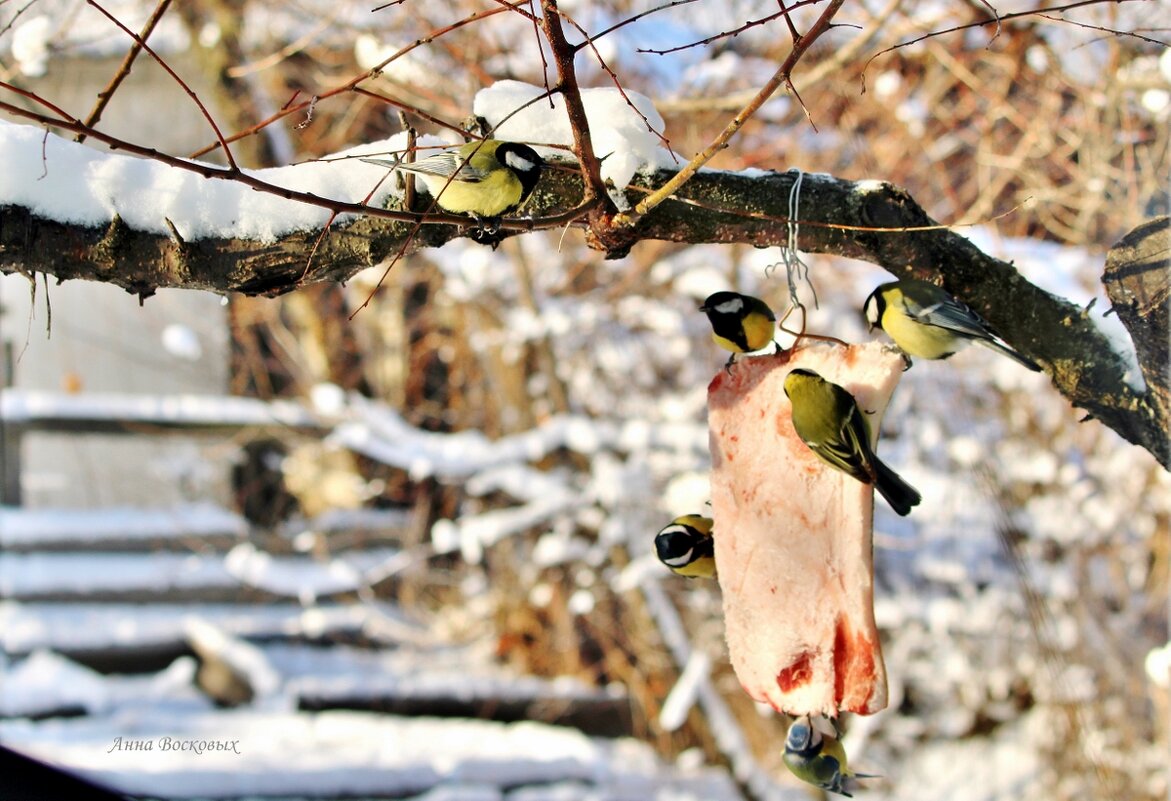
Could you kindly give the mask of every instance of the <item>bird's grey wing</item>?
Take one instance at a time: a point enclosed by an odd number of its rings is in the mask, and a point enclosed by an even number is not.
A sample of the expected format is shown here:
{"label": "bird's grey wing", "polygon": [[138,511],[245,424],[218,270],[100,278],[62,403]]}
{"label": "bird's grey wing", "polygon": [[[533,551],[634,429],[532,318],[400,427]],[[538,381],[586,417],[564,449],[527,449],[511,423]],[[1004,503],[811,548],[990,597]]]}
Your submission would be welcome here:
{"label": "bird's grey wing", "polygon": [[906,306],[909,315],[918,322],[949,330],[963,336],[974,338],[986,338],[992,335],[986,323],[972,310],[960,302],[952,300],[943,301],[926,306],[921,306],[907,299]]}
{"label": "bird's grey wing", "polygon": [[402,162],[398,168],[404,171],[444,178],[452,178],[462,182],[475,183],[484,179],[486,173],[463,161],[457,151],[442,151],[412,163]]}
{"label": "bird's grey wing", "polygon": [[835,438],[818,444],[814,449],[824,459],[840,470],[865,483],[874,483],[873,470],[866,457],[870,450],[865,425],[855,405],[843,419]]}

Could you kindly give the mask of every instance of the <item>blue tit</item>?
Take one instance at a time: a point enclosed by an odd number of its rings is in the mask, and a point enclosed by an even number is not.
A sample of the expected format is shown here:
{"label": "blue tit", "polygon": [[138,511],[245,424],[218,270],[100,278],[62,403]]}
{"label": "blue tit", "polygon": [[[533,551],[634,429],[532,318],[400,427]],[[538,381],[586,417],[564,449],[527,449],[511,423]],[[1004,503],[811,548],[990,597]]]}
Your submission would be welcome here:
{"label": "blue tit", "polygon": [[477,218],[496,218],[518,209],[527,200],[537,183],[545,162],[532,148],[524,144],[488,139],[468,143],[456,149],[444,150],[412,163],[374,159],[361,159],[366,162],[417,174],[440,209],[455,214],[469,214]]}
{"label": "blue tit", "polygon": [[947,358],[967,343],[974,341],[1007,356],[1032,371],[1041,371],[1039,366],[1001,341],[979,315],[939,286],[920,279],[905,279],[880,285],[868,297],[864,305],[864,313],[872,330],[876,327],[885,331],[900,349],[909,356],[932,360]]}
{"label": "blue tit", "polygon": [[710,578],[714,576],[716,571],[714,555],[713,520],[697,514],[679,516],[660,531],[655,538],[655,548],[659,560],[675,573],[685,576]]}
{"label": "blue tit", "polygon": [[843,388],[806,369],[795,369],[786,376],[783,387],[792,407],[792,423],[797,434],[814,453],[829,465],[867,484],[873,484],[898,515],[905,516],[922,500],[920,494],[877,457],[870,445],[869,425],[852,395]]}
{"label": "blue tit", "polygon": [[736,355],[762,349],[771,342],[775,344],[775,353],[781,349],[774,341],[776,330],[775,315],[765,302],[755,297],[727,291],[711,294],[698,309],[706,314],[713,329],[712,340],[720,347],[731,352],[727,365],[732,365]]}
{"label": "blue tit", "polygon": [[858,789],[858,778],[876,778],[874,774],[856,773],[848,769],[846,755],[842,744],[837,737],[822,731],[816,726],[809,715],[797,718],[788,729],[783,758],[784,763],[797,778],[824,790],[851,797],[854,790]]}

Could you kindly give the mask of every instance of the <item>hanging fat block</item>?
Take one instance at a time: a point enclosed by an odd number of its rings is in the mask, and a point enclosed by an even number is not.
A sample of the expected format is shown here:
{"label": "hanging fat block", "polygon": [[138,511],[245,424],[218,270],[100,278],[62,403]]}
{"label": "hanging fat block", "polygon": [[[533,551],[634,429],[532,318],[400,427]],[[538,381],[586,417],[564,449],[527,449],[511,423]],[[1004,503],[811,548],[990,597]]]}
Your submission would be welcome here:
{"label": "hanging fat block", "polygon": [[716,564],[723,595],[726,634],[732,665],[742,686],[753,698],[787,714],[838,716],[839,710],[872,715],[887,704],[886,674],[873,612],[873,570],[872,547],[873,488],[829,466],[810,451],[793,430],[790,404],[783,387],[786,374],[801,366],[848,390],[868,417],[873,443],[882,415],[905,366],[900,354],[877,342],[846,347],[818,343],[770,357],[747,358],[718,373],[709,386],[708,403],[712,470],[711,485]]}

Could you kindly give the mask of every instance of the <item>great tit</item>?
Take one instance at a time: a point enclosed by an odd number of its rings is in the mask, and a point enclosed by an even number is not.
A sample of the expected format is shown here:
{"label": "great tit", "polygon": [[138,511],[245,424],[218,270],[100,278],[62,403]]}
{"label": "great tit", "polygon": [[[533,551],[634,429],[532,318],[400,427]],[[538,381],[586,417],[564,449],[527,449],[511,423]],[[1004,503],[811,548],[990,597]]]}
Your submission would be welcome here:
{"label": "great tit", "polygon": [[711,578],[715,575],[716,569],[714,557],[713,520],[697,514],[679,516],[660,531],[655,538],[655,548],[659,560],[675,573],[692,578],[697,577]]}
{"label": "great tit", "polygon": [[713,329],[712,339],[720,347],[731,352],[727,366],[732,364],[737,354],[760,350],[773,341],[777,352],[781,349],[774,341],[776,332],[775,315],[765,302],[756,297],[728,291],[711,294],[698,309],[708,317]]}
{"label": "great tit", "polygon": [[872,330],[876,327],[885,331],[900,349],[909,356],[932,360],[946,358],[972,340],[1006,355],[1032,371],[1042,370],[1037,364],[1000,341],[982,318],[939,286],[920,279],[905,279],[879,285],[865,301],[864,312]]}
{"label": "great tit", "polygon": [[810,716],[806,715],[795,719],[788,731],[783,758],[784,763],[797,778],[822,789],[849,797],[858,786],[857,778],[877,778],[874,774],[856,773],[848,769],[845,750],[837,737],[819,730]]}
{"label": "great tit", "polygon": [[488,139],[470,142],[456,149],[444,150],[412,163],[375,159],[361,159],[366,162],[417,174],[440,208],[453,214],[469,214],[477,218],[497,218],[517,209],[527,200],[537,183],[545,162],[531,147],[520,143]]}
{"label": "great tit", "polygon": [[921,495],[877,457],[870,445],[869,425],[852,395],[843,388],[806,369],[795,369],[786,376],[783,387],[792,405],[792,423],[797,434],[814,453],[828,464],[865,483],[873,485],[898,515],[905,516],[921,501]]}

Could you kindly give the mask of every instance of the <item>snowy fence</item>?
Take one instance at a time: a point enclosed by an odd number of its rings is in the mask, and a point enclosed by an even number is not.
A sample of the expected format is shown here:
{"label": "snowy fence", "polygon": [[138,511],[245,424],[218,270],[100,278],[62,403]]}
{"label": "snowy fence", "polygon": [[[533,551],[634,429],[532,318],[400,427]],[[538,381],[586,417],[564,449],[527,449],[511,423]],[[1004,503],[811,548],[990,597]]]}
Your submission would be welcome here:
{"label": "snowy fence", "polygon": [[247,428],[277,428],[302,432],[320,432],[322,427],[316,416],[299,404],[288,401],[268,401],[239,397],[179,395],[171,396],[101,393],[72,394],[7,388],[0,391],[0,504],[16,506],[21,503],[21,456],[26,436],[31,433],[109,434],[115,435],[224,434]]}

